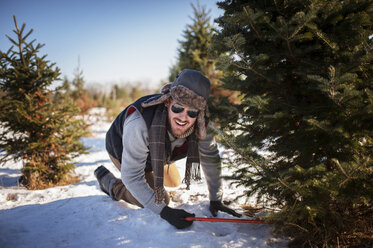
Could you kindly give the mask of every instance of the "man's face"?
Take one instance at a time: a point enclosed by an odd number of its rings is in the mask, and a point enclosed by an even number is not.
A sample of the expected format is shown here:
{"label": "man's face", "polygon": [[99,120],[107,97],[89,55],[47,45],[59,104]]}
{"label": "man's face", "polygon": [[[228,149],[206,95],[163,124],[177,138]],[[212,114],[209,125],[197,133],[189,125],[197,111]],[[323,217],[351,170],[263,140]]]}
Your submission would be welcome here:
{"label": "man's face", "polygon": [[[166,108],[167,106],[168,112],[168,119],[171,129],[172,134],[177,137],[182,136],[187,130],[193,126],[196,121],[196,115],[194,119],[190,115],[194,116],[195,113],[198,113],[198,110],[196,110],[185,105],[179,103],[172,99],[171,101],[165,103]],[[175,113],[178,112],[180,113]]]}

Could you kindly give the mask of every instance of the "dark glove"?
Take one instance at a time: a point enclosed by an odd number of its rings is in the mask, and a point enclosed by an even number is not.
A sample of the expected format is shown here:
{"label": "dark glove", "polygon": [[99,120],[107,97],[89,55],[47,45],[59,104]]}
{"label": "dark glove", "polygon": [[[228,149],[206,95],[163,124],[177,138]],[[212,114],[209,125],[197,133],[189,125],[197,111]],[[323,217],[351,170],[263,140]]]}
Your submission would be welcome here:
{"label": "dark glove", "polygon": [[185,211],[181,209],[174,209],[167,206],[165,206],[162,210],[160,214],[161,218],[165,219],[167,221],[172,225],[179,229],[182,229],[191,226],[193,223],[193,221],[188,221],[184,219],[187,217],[195,217],[195,214],[192,214]]}
{"label": "dark glove", "polygon": [[213,216],[215,217],[217,216],[217,212],[220,211],[225,212],[236,217],[241,217],[242,215],[236,212],[232,209],[229,208],[224,205],[219,201],[210,201],[210,205],[209,209]]}

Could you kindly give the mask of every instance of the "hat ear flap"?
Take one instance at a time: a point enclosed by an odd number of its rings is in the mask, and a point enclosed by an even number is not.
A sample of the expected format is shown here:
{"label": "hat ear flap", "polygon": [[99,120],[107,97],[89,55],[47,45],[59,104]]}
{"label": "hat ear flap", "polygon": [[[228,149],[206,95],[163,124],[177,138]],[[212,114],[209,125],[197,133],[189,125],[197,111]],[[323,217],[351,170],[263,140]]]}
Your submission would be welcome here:
{"label": "hat ear flap", "polygon": [[160,93],[162,94],[166,94],[170,91],[171,85],[170,83],[169,83],[165,85],[161,88]]}
{"label": "hat ear flap", "polygon": [[206,136],[206,129],[205,114],[200,112],[197,117],[197,127],[199,127],[195,130],[196,134],[196,137],[200,140],[204,139]]}

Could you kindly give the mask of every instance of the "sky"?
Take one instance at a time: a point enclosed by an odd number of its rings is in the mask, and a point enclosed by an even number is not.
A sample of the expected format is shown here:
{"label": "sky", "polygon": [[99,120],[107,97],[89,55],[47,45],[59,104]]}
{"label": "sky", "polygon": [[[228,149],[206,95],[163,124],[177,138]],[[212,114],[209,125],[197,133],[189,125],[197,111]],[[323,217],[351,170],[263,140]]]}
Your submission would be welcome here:
{"label": "sky", "polygon": [[[178,41],[183,39],[182,34],[188,24],[192,24],[193,10],[190,3],[196,5],[197,0],[96,0],[0,0],[0,51],[6,52],[12,45],[5,35],[15,38],[13,16],[16,15],[19,28],[25,22],[27,31],[33,28],[33,32],[28,41],[35,39],[37,43],[45,44],[38,55],[47,55],[47,59],[57,65],[61,72],[61,78],[66,77],[71,80],[79,64],[87,85],[97,83],[101,85],[129,83],[139,83],[143,86],[150,88],[156,88],[168,79],[169,69],[176,60]],[[211,21],[224,13],[218,8],[215,0],[199,0],[201,6],[205,6],[210,12]]]}

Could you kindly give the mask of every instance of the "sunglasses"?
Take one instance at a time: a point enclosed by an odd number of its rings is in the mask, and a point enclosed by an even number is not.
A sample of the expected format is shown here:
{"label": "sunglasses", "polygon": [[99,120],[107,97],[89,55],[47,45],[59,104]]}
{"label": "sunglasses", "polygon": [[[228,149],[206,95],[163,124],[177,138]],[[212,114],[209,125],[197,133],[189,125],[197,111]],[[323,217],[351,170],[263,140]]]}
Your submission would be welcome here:
{"label": "sunglasses", "polygon": [[[186,109],[180,105],[175,103],[171,107],[172,112],[177,113],[175,114],[183,112]],[[198,112],[200,111],[196,110],[190,109],[188,110],[187,111],[187,115],[191,118],[196,118],[198,116]]]}

